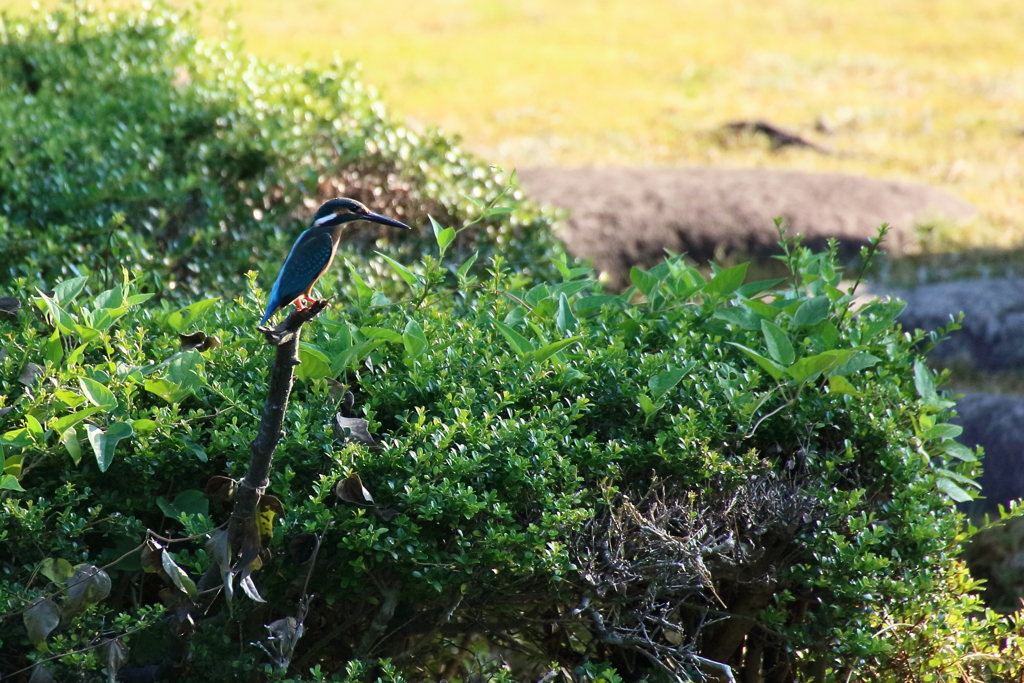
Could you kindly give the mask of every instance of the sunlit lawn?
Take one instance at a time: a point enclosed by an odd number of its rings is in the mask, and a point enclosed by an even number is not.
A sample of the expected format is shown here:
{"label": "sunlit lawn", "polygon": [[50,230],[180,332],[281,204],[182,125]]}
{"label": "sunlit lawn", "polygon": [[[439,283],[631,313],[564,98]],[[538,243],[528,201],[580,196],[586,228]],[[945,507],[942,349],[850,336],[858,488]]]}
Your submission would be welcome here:
{"label": "sunlit lawn", "polygon": [[[1024,243],[1024,4],[1015,0],[730,0],[695,2],[683,0],[306,0],[246,0],[230,15],[240,26],[248,48],[259,55],[287,62],[327,61],[335,54],[364,63],[367,80],[381,90],[392,109],[418,126],[437,125],[464,136],[468,146],[504,166],[589,164],[769,166],[849,172],[935,183],[963,195],[979,207],[981,219],[953,236],[960,245],[1009,246]],[[747,138],[726,144],[713,132],[726,121],[763,117],[848,154],[829,156],[797,150],[773,154],[762,141]],[[204,31],[219,36],[227,3],[210,0],[203,11]],[[834,131],[831,135],[814,131],[818,119]]]}

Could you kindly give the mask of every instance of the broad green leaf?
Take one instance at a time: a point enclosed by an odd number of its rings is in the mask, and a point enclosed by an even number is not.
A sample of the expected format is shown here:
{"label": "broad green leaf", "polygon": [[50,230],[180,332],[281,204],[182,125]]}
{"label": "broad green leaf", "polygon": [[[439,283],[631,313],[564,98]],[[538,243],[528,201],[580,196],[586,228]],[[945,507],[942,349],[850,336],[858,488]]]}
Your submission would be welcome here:
{"label": "broad green leaf", "polygon": [[191,489],[179,492],[172,503],[162,496],[157,499],[157,504],[167,517],[174,519],[178,519],[182,513],[190,515],[198,515],[207,516],[209,512],[209,500],[203,491]]}
{"label": "broad green leaf", "polygon": [[45,359],[50,363],[55,365],[60,363],[64,355],[64,350],[59,330],[55,330],[48,340],[45,346]]}
{"label": "broad green leaf", "polygon": [[773,321],[777,318],[781,311],[777,308],[758,299],[742,299],[741,304],[759,315]]}
{"label": "broad green leaf", "polygon": [[752,359],[772,377],[777,380],[782,379],[785,375],[785,369],[770,359],[763,356],[745,346],[732,342],[725,342],[739,349],[746,355]]}
{"label": "broad green leaf", "polygon": [[45,558],[40,565],[40,572],[54,583],[61,586],[65,585],[68,579],[72,576],[73,570],[72,565],[66,560],[62,558]]}
{"label": "broad green leaf", "polygon": [[167,323],[176,333],[181,334],[185,332],[189,325],[193,323],[201,317],[206,311],[220,300],[219,298],[210,298],[186,306],[171,314],[167,319]]}
{"label": "broad green leaf", "polygon": [[925,440],[936,439],[953,439],[958,436],[963,432],[963,428],[957,425],[946,423],[941,423],[935,425],[928,429],[921,435],[921,439]]}
{"label": "broad green leaf", "polygon": [[21,478],[23,469],[23,465],[25,456],[22,454],[18,454],[7,457],[0,461],[0,465],[2,465],[2,473],[14,476],[17,480]]}
{"label": "broad green leaf", "polygon": [[757,281],[745,284],[736,289],[736,293],[746,298],[750,298],[770,289],[783,282],[783,278],[772,279]]}
{"label": "broad green leaf", "polygon": [[179,589],[189,595],[190,598],[194,600],[198,598],[198,592],[194,582],[181,567],[176,564],[171,556],[166,550],[161,550],[161,561],[163,569]]}
{"label": "broad green leaf", "polygon": [[346,261],[349,271],[351,280],[355,286],[356,290],[356,301],[363,305],[368,304],[372,298],[374,293],[373,289],[369,287],[359,274],[354,265],[350,262]]}
{"label": "broad green leaf", "polygon": [[75,318],[72,316],[54,300],[41,293],[43,299],[56,327],[61,335],[68,336],[74,334],[76,322]]}
{"label": "broad green leaf", "polygon": [[442,257],[445,253],[447,248],[454,240],[456,236],[456,232],[453,228],[449,227],[444,229],[435,236],[439,247],[439,253]]}
{"label": "broad green leaf", "polygon": [[833,368],[838,362],[839,358],[835,353],[829,352],[806,357],[799,360],[792,364],[787,370],[788,374],[798,382],[804,382],[812,379],[821,373]]}
{"label": "broad green leaf", "polygon": [[428,342],[420,325],[416,320],[409,318],[402,337],[405,347],[405,356],[407,360],[414,360],[424,353]]}
{"label": "broad green leaf", "polygon": [[99,330],[92,327],[75,324],[74,326],[74,330],[78,335],[83,344],[88,344],[94,341],[100,337],[101,333]]}
{"label": "broad green leaf", "polygon": [[559,297],[558,307],[558,311],[556,319],[556,326],[559,331],[563,333],[575,331],[577,324],[577,319],[573,314],[566,294],[562,293]]}
{"label": "broad green leaf", "polygon": [[61,440],[76,466],[80,464],[82,456],[80,440],[77,431],[74,427],[70,427],[62,432],[58,432],[61,434]]}
{"label": "broad green leaf", "polygon": [[185,434],[180,437],[182,443],[186,449],[194,455],[202,462],[208,462],[208,456],[205,449],[199,444],[192,439],[190,435]]}
{"label": "broad green leaf", "polygon": [[974,479],[973,479],[944,468],[936,468],[935,470],[939,475],[939,476],[947,478],[955,482],[968,486],[977,490],[982,490],[982,484]]}
{"label": "broad green leaf", "polygon": [[612,295],[599,295],[584,296],[578,299],[575,304],[575,311],[578,316],[587,316],[595,313],[605,306],[610,306],[621,309],[625,308],[626,304],[620,296]]}
{"label": "broad green leaf", "polygon": [[969,502],[973,500],[972,496],[948,478],[944,477],[938,477],[936,482],[939,489],[955,502],[960,503]]}
{"label": "broad green leaf", "polygon": [[148,391],[162,398],[169,403],[177,403],[193,393],[190,389],[182,389],[178,384],[165,379],[158,379],[154,380],[146,380],[143,387]]}
{"label": "broad green leaf", "polygon": [[757,330],[761,329],[759,322],[765,318],[747,307],[741,306],[731,306],[733,307],[720,308],[716,309],[712,316],[715,319],[722,320],[730,324],[735,325],[745,330]]}
{"label": "broad green leaf", "polygon": [[41,437],[43,434],[43,429],[37,418],[27,412],[25,416],[26,422],[26,428],[28,429],[29,433],[37,437]]}
{"label": "broad green leaf", "polygon": [[524,356],[534,350],[533,345],[523,336],[509,326],[497,321],[492,321],[495,326],[506,339],[516,354],[520,356]]}
{"label": "broad green leaf", "polygon": [[836,326],[827,320],[823,320],[813,327],[811,337],[819,341],[825,350],[833,350],[838,342],[839,338],[838,330]]}
{"label": "broad green leaf", "polygon": [[745,278],[748,265],[746,262],[733,267],[720,271],[711,278],[703,288],[703,292],[709,294],[716,294],[724,296],[731,294],[735,291],[742,285]]}
{"label": "broad green leaf", "polygon": [[553,342],[535,350],[532,350],[526,353],[526,356],[531,358],[538,362],[543,362],[555,354],[568,347],[577,343],[583,337],[579,336],[573,337]]}
{"label": "broad green leaf", "polygon": [[918,394],[921,398],[928,399],[937,397],[934,377],[930,369],[918,358],[914,364],[914,370],[915,386]]}
{"label": "broad green leaf", "polygon": [[300,342],[298,353],[300,363],[295,368],[295,374],[302,381],[310,381],[324,378],[331,375],[331,361],[324,352],[314,345],[304,342]]}
{"label": "broad green leaf", "polygon": [[142,293],[127,297],[126,305],[129,307],[139,305],[146,302],[150,299],[156,294],[152,293]]}
{"label": "broad green leaf", "polygon": [[479,251],[475,251],[473,255],[468,258],[457,270],[457,274],[460,279],[464,279],[471,268],[479,256]]}
{"label": "broad green leaf", "polygon": [[953,440],[943,441],[941,445],[947,455],[965,462],[976,462],[977,458],[973,450]]}
{"label": "broad green leaf", "polygon": [[818,296],[810,299],[801,304],[797,309],[793,316],[793,322],[798,326],[807,326],[814,325],[824,320],[828,317],[830,309],[830,301],[827,296]]}
{"label": "broad green leaf", "polygon": [[856,389],[843,375],[836,375],[829,378],[829,382],[830,392],[834,394],[845,394],[857,397],[862,397],[863,393],[856,390]]}
{"label": "broad green leaf", "polygon": [[666,371],[652,377],[648,382],[648,387],[655,398],[659,399],[676,386],[686,374],[692,366],[692,364],[684,368],[670,368]]}
{"label": "broad green leaf", "polygon": [[635,266],[630,269],[630,279],[639,291],[649,298],[650,296],[661,280],[654,275]]}
{"label": "broad green leaf", "polygon": [[83,276],[67,280],[55,286],[54,291],[54,300],[59,304],[63,305],[71,302],[79,295],[84,288],[88,278]]}
{"label": "broad green leaf", "polygon": [[0,474],[0,490],[11,490],[24,492],[24,490],[16,477],[10,474]]}
{"label": "broad green leaf", "polygon": [[79,381],[82,392],[90,402],[103,411],[107,411],[117,406],[117,402],[112,392],[104,385],[90,378],[80,376]]}
{"label": "broad green leaf", "polygon": [[650,397],[642,393],[637,396],[639,406],[647,417],[654,413],[659,409],[659,406],[654,403]]}
{"label": "broad green leaf", "polygon": [[858,351],[851,356],[848,360],[835,368],[829,373],[831,376],[846,375],[853,374],[867,368],[871,367],[880,362],[880,359],[864,351]]}
{"label": "broad green leaf", "polygon": [[93,306],[97,309],[115,309],[122,308],[125,304],[122,287],[116,286],[107,290],[96,296],[93,301]]}
{"label": "broad green leaf", "polygon": [[791,342],[787,334],[776,324],[768,320],[761,320],[761,327],[770,356],[776,361],[785,366],[792,365],[795,359],[795,352]]}
{"label": "broad green leaf", "polygon": [[32,443],[31,436],[26,428],[21,428],[3,433],[0,437],[0,446],[14,448],[23,448]]}
{"label": "broad green leaf", "polygon": [[408,285],[413,286],[417,285],[420,281],[420,278],[403,265],[381,252],[376,251],[376,253],[383,258]]}
{"label": "broad green leaf", "polygon": [[360,331],[366,338],[378,338],[393,343],[403,343],[403,334],[395,330],[385,328],[369,327],[361,327]]}
{"label": "broad green leaf", "polygon": [[142,418],[140,419],[132,420],[132,426],[135,433],[146,434],[156,431],[158,427],[158,423],[152,419]]}
{"label": "broad green leaf", "polygon": [[105,431],[94,425],[89,424],[85,425],[88,438],[98,462],[99,470],[104,473],[112,462],[115,448],[121,440],[131,437],[133,433],[132,426],[124,422],[114,422]]}
{"label": "broad green leaf", "polygon": [[203,366],[204,362],[202,355],[193,348],[176,354],[167,365],[167,379],[176,384],[183,390],[191,390],[201,385],[203,381],[197,370]]}

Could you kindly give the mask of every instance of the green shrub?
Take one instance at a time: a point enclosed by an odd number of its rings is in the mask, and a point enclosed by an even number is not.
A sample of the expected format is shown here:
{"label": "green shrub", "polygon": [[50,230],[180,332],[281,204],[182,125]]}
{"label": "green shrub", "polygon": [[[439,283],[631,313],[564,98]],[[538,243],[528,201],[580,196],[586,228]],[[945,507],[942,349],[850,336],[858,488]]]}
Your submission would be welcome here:
{"label": "green shrub", "polygon": [[[708,280],[677,258],[633,277],[636,286],[618,297],[602,294],[590,271],[556,261],[560,282],[536,284],[494,260],[486,277],[465,271],[453,282],[434,257],[395,274],[410,283],[406,299],[394,302],[356,278],[346,288],[348,299],[306,326],[298,377],[268,491],[282,503],[261,567],[228,607],[220,591],[197,595],[192,584],[211,566],[204,540],[225,517],[222,500],[200,495],[212,476],[241,477],[258,424],[270,354],[254,331],[263,292],[180,309],[138,295],[130,277],[103,293],[81,280],[65,281],[49,299],[21,292],[25,306],[15,319],[0,322],[4,414],[0,439],[9,466],[3,482],[0,639],[8,672],[42,659],[60,681],[118,664],[109,653],[130,655],[121,672],[159,666],[180,680],[273,679],[333,680],[542,677],[547,672],[582,680],[700,678],[722,664],[761,672],[761,680],[944,680],[954,676],[1019,676],[1019,625],[986,615],[956,554],[966,533],[952,501],[967,496],[978,470],[973,453],[955,444],[946,402],[917,353],[932,342],[893,324],[901,304],[878,302],[852,314],[831,255],[791,249],[792,282],[743,283],[745,265],[720,271]],[[92,566],[103,566],[113,588],[70,608],[60,590],[73,566],[87,579]],[[304,631],[293,654],[267,638],[266,623],[281,634],[285,616],[300,616]],[[72,615],[51,632],[44,617],[62,610]],[[172,553],[140,552],[147,535]],[[245,597],[258,590],[266,605]]]}
{"label": "green shrub", "polygon": [[[106,14],[67,2],[51,13],[0,25],[0,203],[0,236],[6,261],[0,269],[0,290],[21,276],[48,289],[59,279],[94,273],[113,283],[120,264],[137,266],[147,285],[164,296],[184,290],[190,295],[240,293],[237,284],[247,270],[276,271],[280,255],[308,222],[312,210],[303,200],[350,196],[422,229],[394,250],[414,259],[433,243],[425,218],[428,212],[443,222],[461,223],[475,216],[507,186],[508,176],[463,152],[456,142],[433,130],[417,134],[392,118],[352,64],[336,63],[325,69],[282,66],[247,57],[232,37],[216,44],[198,39],[191,17],[180,18],[164,7]],[[492,216],[461,236],[454,248],[464,257],[478,249],[485,260],[498,249],[514,267],[551,278],[547,257],[561,251],[550,232],[551,219],[523,201],[517,191],[502,200],[510,216]],[[357,259],[379,238],[377,230],[356,234],[350,256]]]}

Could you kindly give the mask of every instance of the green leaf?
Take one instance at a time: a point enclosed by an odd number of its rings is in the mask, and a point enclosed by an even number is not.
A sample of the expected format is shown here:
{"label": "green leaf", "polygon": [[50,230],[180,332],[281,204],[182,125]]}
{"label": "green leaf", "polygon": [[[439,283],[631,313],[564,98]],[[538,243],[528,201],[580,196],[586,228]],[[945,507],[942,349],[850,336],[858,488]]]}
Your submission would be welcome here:
{"label": "green leaf", "polygon": [[654,275],[635,266],[630,269],[630,279],[640,292],[649,298],[653,291],[662,280]]}
{"label": "green leaf", "polygon": [[793,321],[796,326],[807,326],[814,325],[826,319],[829,314],[831,302],[827,296],[818,296],[810,299],[802,303],[797,309],[793,316]]}
{"label": "green leaf", "polygon": [[637,396],[638,403],[645,415],[645,416],[649,416],[657,411],[661,407],[655,404],[650,397],[643,393],[642,393]]}
{"label": "green leaf", "polygon": [[735,325],[745,330],[757,330],[761,329],[760,322],[764,317],[744,306],[732,306],[734,307],[720,308],[715,310],[711,318],[725,321],[730,324]]}
{"label": "green leaf", "polygon": [[180,437],[183,446],[194,455],[202,462],[208,462],[208,456],[204,448],[193,440],[190,435],[185,434]]}
{"label": "green leaf", "polygon": [[74,318],[55,301],[40,292],[56,328],[61,335],[68,336],[74,334],[76,322]]}
{"label": "green leaf", "polygon": [[572,332],[577,328],[577,319],[573,314],[566,294],[562,293],[559,297],[558,307],[558,311],[556,319],[556,327],[561,333]]}
{"label": "green leaf", "polygon": [[[811,336],[819,342],[825,350],[833,350],[838,342],[839,338],[839,333],[837,327],[826,319],[814,326]],[[836,373],[839,374],[847,374],[845,373]]]}
{"label": "green leaf", "polygon": [[45,359],[50,363],[55,365],[60,363],[64,355],[64,349],[61,340],[61,336],[59,330],[55,330],[49,338],[45,346]]}
{"label": "green leaf", "polygon": [[600,311],[603,307],[608,306],[620,309],[624,309],[627,305],[623,300],[621,296],[615,295],[604,295],[598,294],[579,298],[575,303],[575,311],[578,316],[586,316],[594,314]]}
{"label": "green leaf", "polygon": [[90,402],[103,411],[107,411],[117,406],[117,401],[112,392],[104,385],[92,379],[85,377],[80,377],[79,383],[83,393]]}
{"label": "green leaf", "polygon": [[941,423],[933,426],[925,431],[921,436],[921,440],[940,439],[952,439],[958,436],[963,432],[963,428],[957,425],[946,423]]}
{"label": "green leaf", "polygon": [[372,327],[361,327],[360,331],[366,338],[377,338],[382,339],[388,342],[400,344],[404,342],[403,334],[392,329]]}
{"label": "green leaf", "polygon": [[780,309],[756,299],[741,299],[742,305],[750,309],[755,313],[769,320],[774,321],[780,313]]}
{"label": "green leaf", "polygon": [[161,550],[161,559],[162,567],[172,581],[181,591],[186,593],[192,600],[196,600],[198,596],[198,592],[194,582],[181,567],[176,564],[171,556],[166,550]]}
{"label": "green leaf", "polygon": [[981,483],[971,478],[944,468],[936,468],[935,470],[940,476],[945,477],[951,480],[978,490],[982,489]]}
{"label": "green leaf", "polygon": [[88,279],[87,277],[83,276],[67,280],[57,285],[54,289],[54,300],[59,304],[63,305],[71,302],[79,295],[84,288]]}
{"label": "green leaf", "polygon": [[458,268],[457,275],[460,279],[466,278],[467,274],[479,256],[479,251],[477,251],[470,257]]}
{"label": "green leaf", "polygon": [[731,294],[735,291],[742,285],[745,278],[748,265],[746,262],[738,265],[718,272],[704,287],[702,291],[707,294],[717,294],[723,296]]}
{"label": "green leaf", "polygon": [[327,355],[319,348],[306,342],[300,342],[298,353],[300,363],[295,368],[295,374],[301,380],[306,382],[324,378],[331,375],[331,362]]}
{"label": "green leaf", "polygon": [[206,311],[220,300],[219,298],[211,298],[188,305],[169,315],[167,319],[167,323],[177,334],[183,334],[189,326],[199,319]]}
{"label": "green leaf", "polygon": [[785,369],[773,361],[742,345],[732,342],[725,342],[739,349],[745,354],[753,360],[776,380],[781,380],[785,375]]}
{"label": "green leaf", "polygon": [[837,394],[845,394],[857,397],[862,397],[863,393],[856,390],[856,389],[843,375],[837,375],[829,377],[829,383],[830,393]]}
{"label": "green leaf", "polygon": [[154,432],[158,429],[158,423],[152,419],[142,418],[140,419],[132,420],[132,426],[135,433],[146,434]]}
{"label": "green leaf", "polygon": [[156,295],[153,293],[142,293],[134,295],[128,297],[125,303],[126,306],[130,307],[139,305],[149,300]]}
{"label": "green leaf", "polygon": [[795,352],[791,342],[787,334],[776,324],[768,320],[761,320],[761,327],[770,356],[776,361],[785,366],[793,364],[795,357]]}
{"label": "green leaf", "polygon": [[920,359],[916,359],[914,365],[914,371],[915,385],[918,395],[923,399],[937,398],[935,380],[931,371]]}
{"label": "green leaf", "polygon": [[117,309],[123,307],[125,303],[122,289],[119,285],[107,290],[96,296],[93,301],[93,306],[98,309]]}
{"label": "green leaf", "polygon": [[131,437],[133,433],[132,426],[124,422],[115,422],[105,431],[91,424],[85,425],[88,438],[97,460],[100,472],[106,472],[112,462],[115,448],[121,440]]}
{"label": "green leaf", "polygon": [[578,342],[583,337],[579,336],[573,337],[553,342],[535,350],[532,350],[526,353],[527,357],[531,358],[537,362],[542,362],[564,349]]}
{"label": "green leaf", "polygon": [[439,253],[442,258],[448,247],[454,240],[456,236],[456,232],[453,228],[449,227],[444,229],[435,236],[439,247]]}
{"label": "green leaf", "polygon": [[524,337],[510,327],[498,321],[492,321],[495,326],[506,339],[509,343],[515,353],[520,356],[524,356],[534,350],[533,345]]}
{"label": "green leaf", "polygon": [[745,284],[736,289],[736,293],[746,298],[750,298],[770,289],[783,282],[783,278],[772,279],[757,281]]}
{"label": "green leaf", "polygon": [[350,273],[350,277],[356,289],[356,302],[364,306],[370,304],[375,294],[374,290],[368,286],[364,280],[360,276],[354,265],[350,262],[346,260],[347,265]]}
{"label": "green leaf", "polygon": [[976,462],[977,458],[974,452],[969,448],[953,440],[943,441],[941,445],[947,455],[965,462]]}
{"label": "green leaf", "polygon": [[169,502],[162,496],[157,499],[156,504],[166,516],[172,519],[179,519],[182,513],[189,515],[198,515],[207,516],[209,512],[209,500],[203,491],[191,489],[179,492],[173,502]]}
{"label": "green leaf", "polygon": [[17,478],[10,474],[0,474],[0,490],[9,490],[25,492],[25,491],[21,486]]}
{"label": "green leaf", "polygon": [[938,477],[936,482],[938,489],[944,493],[957,503],[963,503],[972,501],[973,497],[947,477]]}
{"label": "green leaf", "polygon": [[858,351],[851,356],[846,362],[839,365],[829,373],[830,376],[847,375],[853,374],[867,368],[871,367],[880,362],[880,359],[864,351]]}
{"label": "green leaf", "polygon": [[405,347],[405,357],[407,361],[411,361],[417,358],[425,352],[428,343],[422,328],[416,320],[409,318],[403,334],[403,340]]}
{"label": "green leaf", "polygon": [[61,586],[64,586],[73,573],[72,565],[66,560],[62,558],[45,558],[40,565],[40,572],[54,583]]}
{"label": "green leaf", "polygon": [[61,432],[61,440],[73,461],[76,466],[80,464],[82,456],[81,450],[81,446],[77,431],[74,427],[70,427]]}
{"label": "green leaf", "polygon": [[796,381],[801,382],[809,381],[822,372],[826,372],[840,365],[849,359],[855,352],[851,350],[842,350],[838,351],[829,351],[803,358],[795,362],[787,371]]}
{"label": "green leaf", "polygon": [[675,368],[671,367],[666,371],[659,374],[651,378],[648,382],[648,386],[654,397],[659,399],[676,386],[687,373],[692,365],[692,363],[685,368]]}
{"label": "green leaf", "polygon": [[174,404],[179,402],[192,393],[191,389],[182,389],[178,384],[165,379],[158,379],[154,380],[146,380],[143,387],[148,391],[162,398],[169,403]]}
{"label": "green leaf", "polygon": [[374,252],[383,258],[408,285],[415,286],[420,282],[420,278],[403,265],[379,251]]}
{"label": "green leaf", "polygon": [[202,355],[193,348],[176,354],[168,364],[167,379],[176,384],[183,390],[192,390],[203,383],[202,377],[198,373],[197,368],[201,368],[204,363]]}

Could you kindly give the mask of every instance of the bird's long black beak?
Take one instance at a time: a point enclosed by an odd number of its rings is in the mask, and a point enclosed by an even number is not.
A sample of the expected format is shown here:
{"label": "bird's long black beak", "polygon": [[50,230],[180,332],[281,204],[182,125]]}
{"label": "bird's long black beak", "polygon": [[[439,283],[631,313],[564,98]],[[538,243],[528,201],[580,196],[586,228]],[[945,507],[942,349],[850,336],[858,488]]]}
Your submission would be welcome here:
{"label": "bird's long black beak", "polygon": [[411,229],[410,227],[405,224],[382,215],[371,212],[359,216],[360,219],[380,224],[398,228]]}

